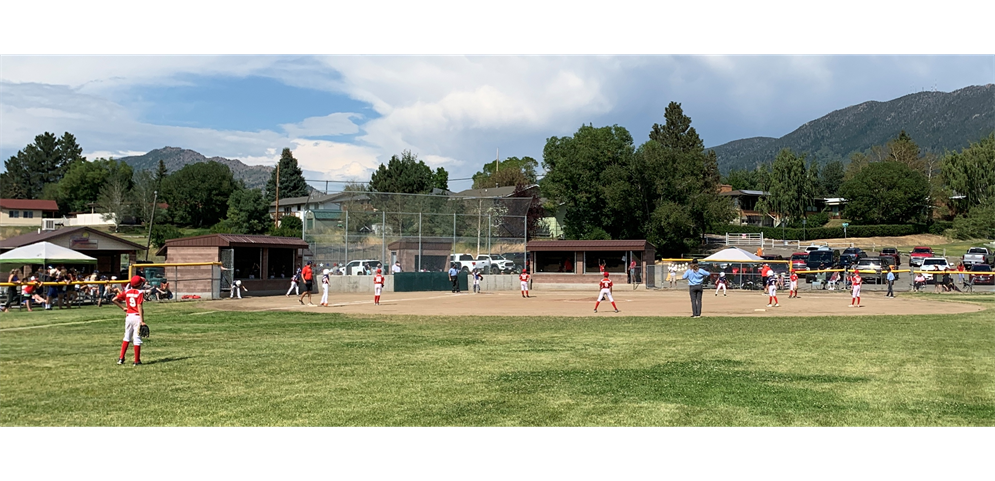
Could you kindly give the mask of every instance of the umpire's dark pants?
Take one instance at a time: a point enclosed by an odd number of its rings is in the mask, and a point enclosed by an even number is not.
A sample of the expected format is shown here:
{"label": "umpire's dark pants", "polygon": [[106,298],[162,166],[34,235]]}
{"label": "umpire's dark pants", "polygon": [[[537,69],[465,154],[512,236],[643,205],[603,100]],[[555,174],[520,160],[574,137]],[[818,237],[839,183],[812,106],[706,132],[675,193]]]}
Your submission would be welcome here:
{"label": "umpire's dark pants", "polygon": [[458,281],[458,276],[452,278],[452,292],[455,293],[460,292],[460,289]]}
{"label": "umpire's dark pants", "polygon": [[887,297],[894,297],[893,290],[893,285],[894,281],[893,280],[889,280],[887,281],[888,285],[888,290],[886,296]]}
{"label": "umpire's dark pants", "polygon": [[703,285],[699,284],[700,285],[695,285],[689,286],[689,289],[691,300],[693,316],[700,316],[701,312],[703,289]]}

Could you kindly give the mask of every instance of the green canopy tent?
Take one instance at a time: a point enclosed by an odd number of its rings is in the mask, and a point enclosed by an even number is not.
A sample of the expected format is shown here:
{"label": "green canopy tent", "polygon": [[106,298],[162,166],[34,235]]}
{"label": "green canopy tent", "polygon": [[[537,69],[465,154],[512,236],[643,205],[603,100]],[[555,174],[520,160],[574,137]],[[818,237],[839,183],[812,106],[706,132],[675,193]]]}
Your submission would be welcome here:
{"label": "green canopy tent", "polygon": [[97,259],[70,249],[47,242],[39,242],[34,244],[17,248],[0,255],[0,266],[46,265],[55,264],[97,264]]}

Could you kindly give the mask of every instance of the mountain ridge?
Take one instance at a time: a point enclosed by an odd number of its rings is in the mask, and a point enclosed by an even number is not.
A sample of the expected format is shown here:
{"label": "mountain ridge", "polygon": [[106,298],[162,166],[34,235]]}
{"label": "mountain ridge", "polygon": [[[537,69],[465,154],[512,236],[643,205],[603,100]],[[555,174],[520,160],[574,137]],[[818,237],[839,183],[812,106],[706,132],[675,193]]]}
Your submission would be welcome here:
{"label": "mountain ridge", "polygon": [[227,166],[232,171],[234,178],[243,180],[248,188],[265,188],[266,183],[270,178],[274,167],[262,166],[249,166],[237,159],[230,159],[216,156],[209,158],[195,151],[178,147],[167,146],[160,149],[155,149],[143,155],[123,157],[116,160],[129,164],[136,171],[157,169],[159,160],[162,160],[169,173],[174,172],[189,164],[214,161]]}

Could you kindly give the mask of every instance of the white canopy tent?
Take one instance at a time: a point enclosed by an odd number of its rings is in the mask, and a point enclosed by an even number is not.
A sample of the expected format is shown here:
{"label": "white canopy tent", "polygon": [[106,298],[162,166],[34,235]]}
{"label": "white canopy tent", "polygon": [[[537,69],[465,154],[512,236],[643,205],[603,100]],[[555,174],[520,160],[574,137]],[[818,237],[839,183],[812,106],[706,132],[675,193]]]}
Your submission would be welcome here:
{"label": "white canopy tent", "polygon": [[761,261],[764,259],[738,247],[729,247],[713,254],[701,260],[701,262],[738,262]]}
{"label": "white canopy tent", "polygon": [[34,244],[17,248],[0,255],[0,264],[8,265],[45,265],[57,263],[62,264],[97,264],[97,259],[70,249],[47,242],[39,242]]}
{"label": "white canopy tent", "polygon": [[732,274],[727,276],[730,282],[730,287],[754,288],[746,286],[759,286],[761,282],[759,276],[759,264],[763,263],[764,259],[745,250],[735,247],[729,247],[713,254],[699,261],[707,266],[714,278],[721,274]]}

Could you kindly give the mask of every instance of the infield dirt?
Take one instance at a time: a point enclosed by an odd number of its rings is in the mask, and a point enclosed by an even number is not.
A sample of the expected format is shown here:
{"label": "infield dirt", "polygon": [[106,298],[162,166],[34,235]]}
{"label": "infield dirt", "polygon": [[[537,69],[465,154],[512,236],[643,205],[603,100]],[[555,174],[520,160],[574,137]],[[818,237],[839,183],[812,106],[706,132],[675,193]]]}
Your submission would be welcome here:
{"label": "infield dirt", "polygon": [[[614,313],[610,302],[602,301],[598,313],[593,312],[597,292],[563,291],[531,291],[531,298],[522,298],[519,292],[506,291],[481,293],[418,292],[384,293],[379,306],[373,305],[373,296],[369,294],[330,294],[329,307],[301,305],[295,297],[276,296],[218,300],[206,302],[203,308],[228,311],[301,311],[357,314],[503,316],[691,316],[689,293],[686,288],[670,290],[630,290],[623,287],[615,289],[614,298],[621,313]],[[932,315],[970,313],[984,310],[983,306],[973,303],[948,302],[915,298],[912,294],[900,294],[895,298],[886,298],[883,293],[869,292],[861,298],[862,308],[850,308],[851,296],[843,292],[801,293],[800,298],[788,299],[786,290],[777,292],[781,307],[767,307],[768,297],[757,291],[730,291],[727,296],[713,294],[714,290],[706,290],[703,297],[703,317],[835,316],[902,315]],[[312,302],[317,304],[321,295],[312,295]]]}

